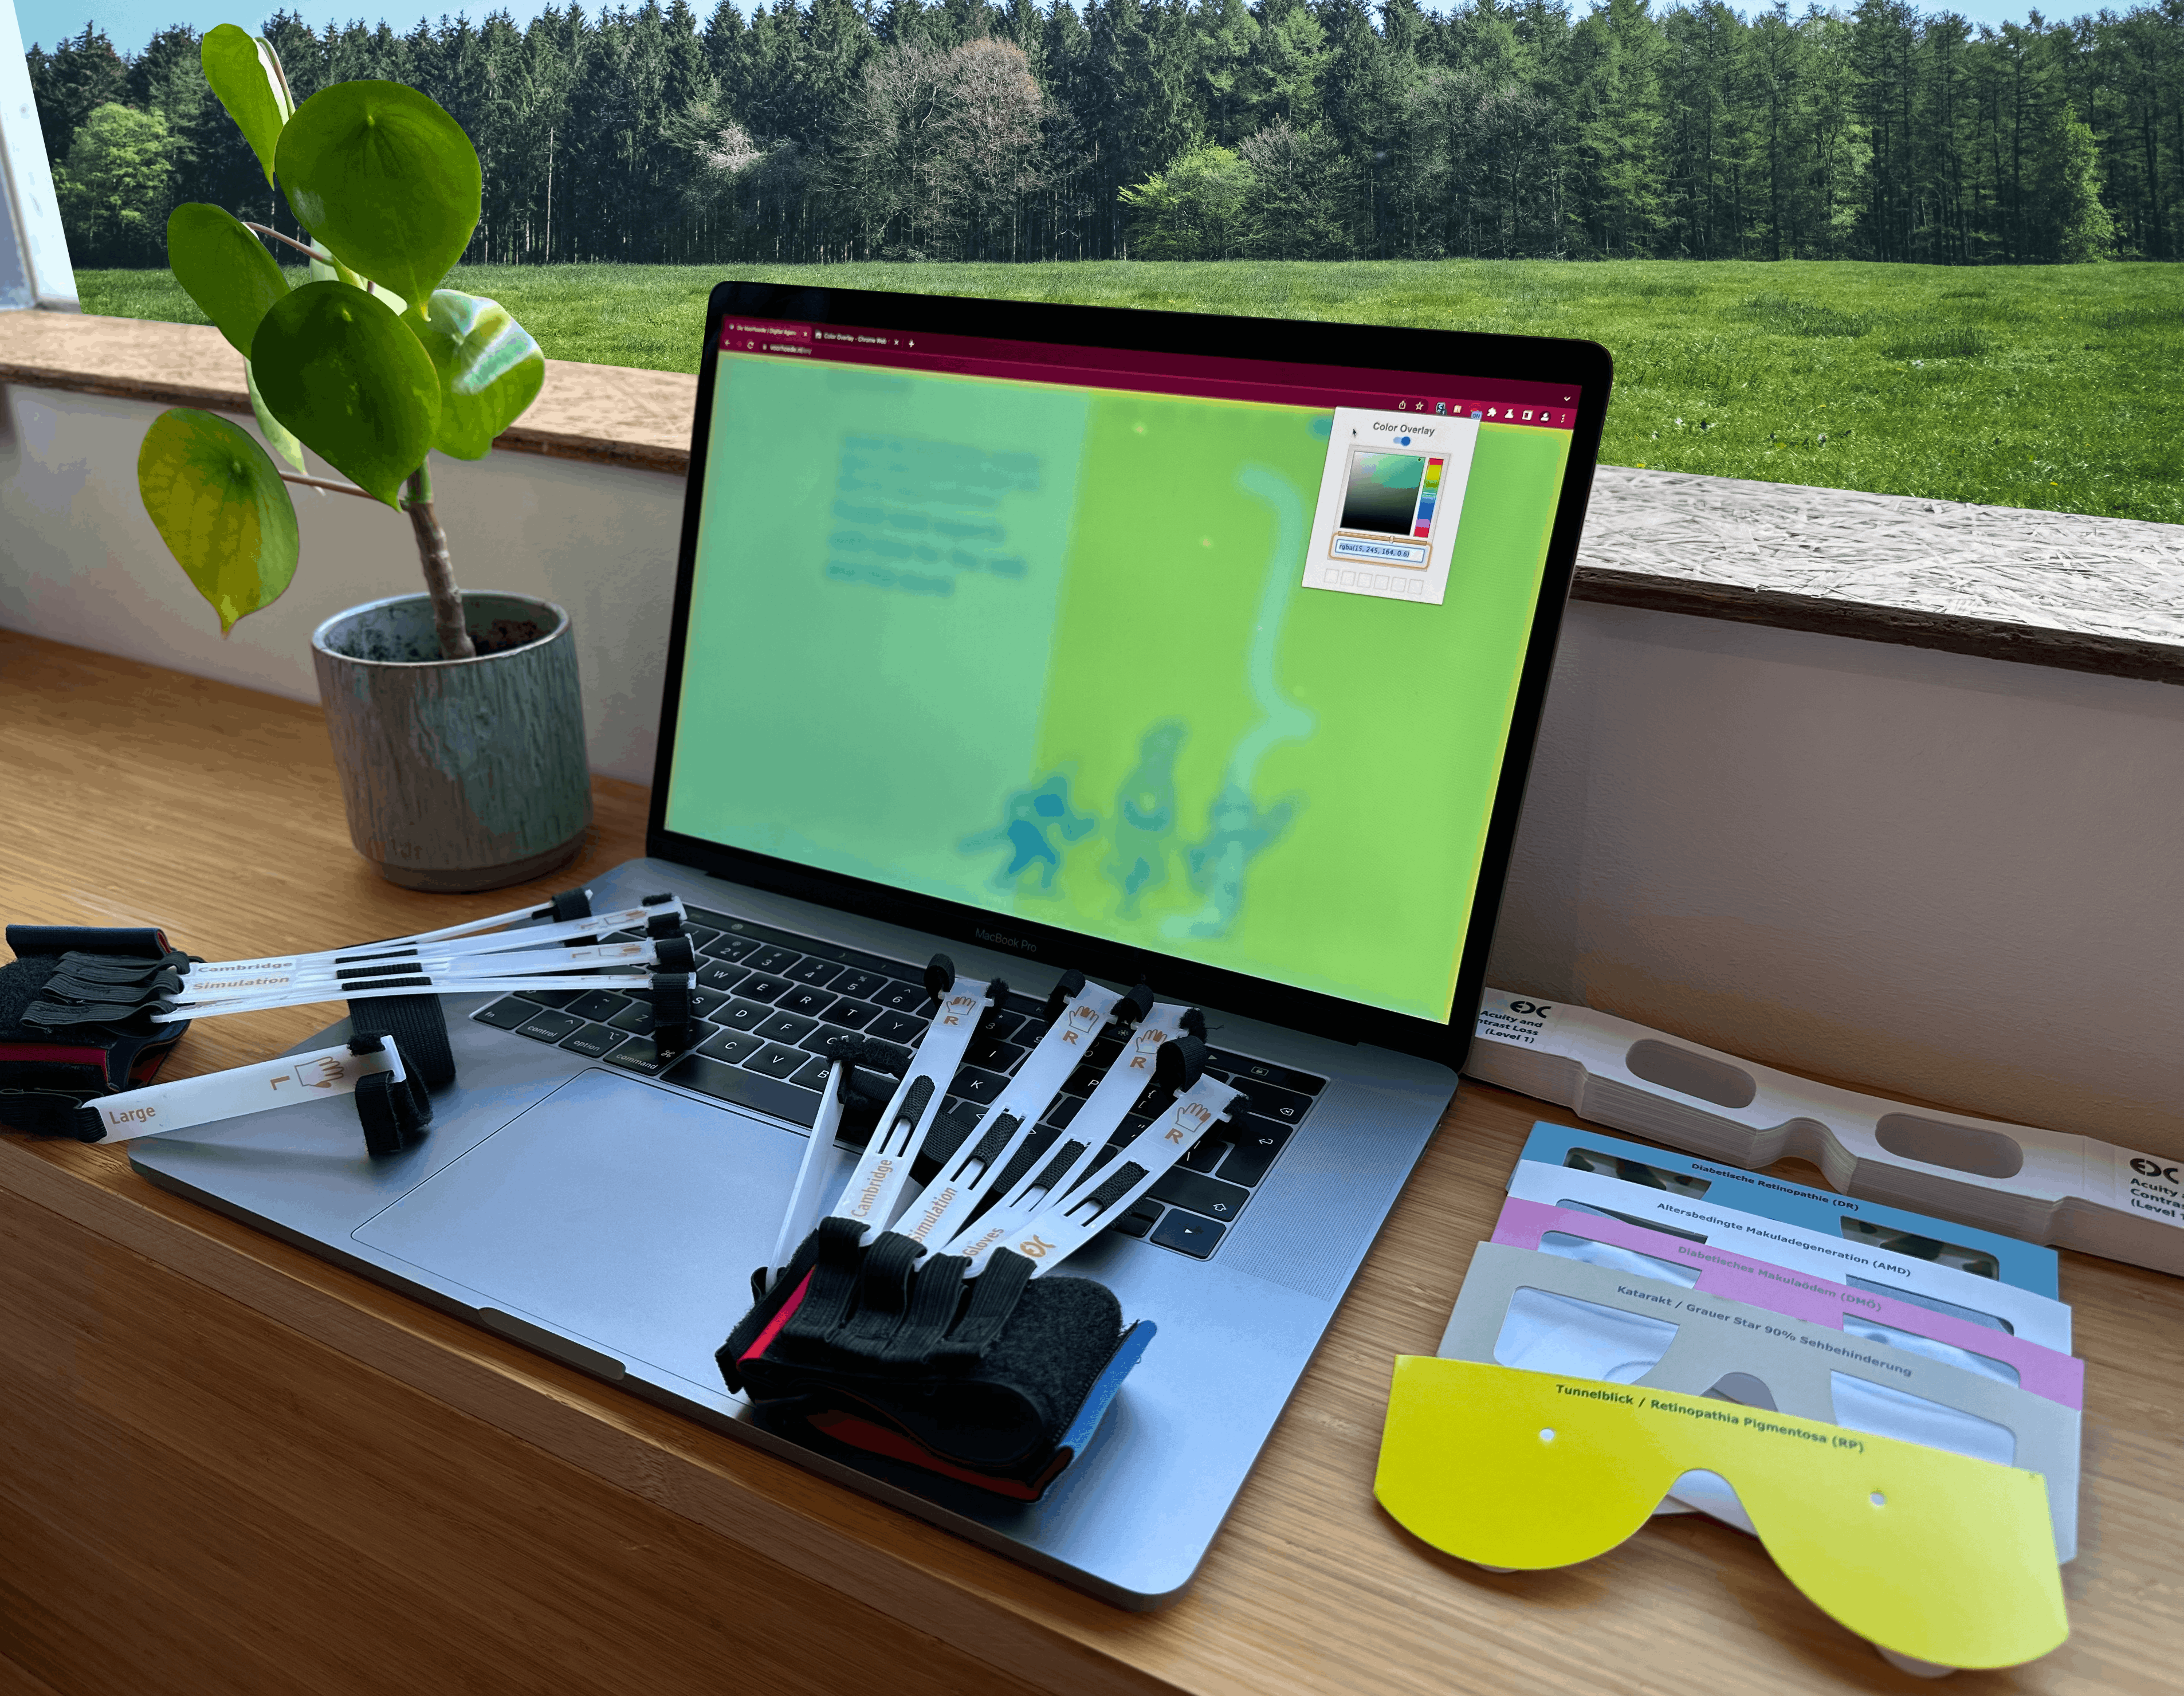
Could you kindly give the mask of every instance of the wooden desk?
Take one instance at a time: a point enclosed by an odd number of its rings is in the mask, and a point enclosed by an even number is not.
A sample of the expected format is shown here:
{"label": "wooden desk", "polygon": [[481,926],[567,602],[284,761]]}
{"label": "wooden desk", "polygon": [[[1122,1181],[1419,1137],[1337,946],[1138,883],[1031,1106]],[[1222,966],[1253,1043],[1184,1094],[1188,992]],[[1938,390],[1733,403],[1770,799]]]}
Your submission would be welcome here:
{"label": "wooden desk", "polygon": [[[1605,1559],[1563,1572],[1494,1577],[1424,1548],[1376,1509],[1369,1491],[1392,1355],[1432,1350],[1530,1120],[1556,1109],[1468,1082],[1346,1303],[1189,1597],[1162,1614],[1127,1615],[148,1186],[115,1148],[0,1138],[0,1691],[90,1696],[121,1693],[761,1692],[1792,1692],[1912,1687],[1790,1587],[1750,1538],[1693,1517],[1656,1522]],[[177,944],[217,958],[398,932],[514,906],[538,890],[431,897],[381,883],[349,848],[320,715],[313,708],[0,633],[0,916],[23,922],[164,924]],[[2184,1283],[2070,1255],[2063,1275],[2088,1370],[2081,1554],[2065,1574],[2075,1637],[2047,1660],[2009,1674],[1958,1676],[1956,1690],[2176,1690],[2183,1565]],[[201,1022],[170,1063],[173,1077],[268,1056],[323,1024],[324,1009]],[[595,840],[561,885],[641,851],[642,791],[601,783]]]}

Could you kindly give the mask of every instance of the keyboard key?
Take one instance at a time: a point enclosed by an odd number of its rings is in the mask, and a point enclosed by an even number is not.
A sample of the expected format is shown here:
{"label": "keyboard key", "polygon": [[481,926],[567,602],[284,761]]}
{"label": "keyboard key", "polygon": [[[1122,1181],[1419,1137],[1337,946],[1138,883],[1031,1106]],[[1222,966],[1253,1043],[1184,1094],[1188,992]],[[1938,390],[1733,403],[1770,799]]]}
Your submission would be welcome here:
{"label": "keyboard key", "polygon": [[926,1029],[926,1021],[901,1012],[884,1012],[867,1028],[869,1034],[883,1040],[897,1044],[914,1044],[921,1039]]}
{"label": "keyboard key", "polygon": [[1276,1121],[1247,1117],[1239,1127],[1225,1128],[1223,1134],[1234,1137],[1235,1148],[1218,1175],[1230,1182],[1249,1186],[1259,1183],[1292,1133],[1288,1127]]}
{"label": "keyboard key", "polygon": [[754,1030],[772,1014],[772,1010],[763,1004],[738,999],[731,999],[710,1015],[711,1021],[728,1030]]}
{"label": "keyboard key", "polygon": [[701,1018],[710,1018],[716,1010],[727,1002],[728,996],[705,990],[694,987],[689,994],[694,1012]]}
{"label": "keyboard key", "polygon": [[549,1008],[564,1008],[587,993],[582,990],[530,990],[519,992],[521,998]]}
{"label": "keyboard key", "polygon": [[933,1001],[921,983],[914,984],[900,980],[894,980],[872,994],[870,999],[883,1007],[913,1013],[929,1009]]}
{"label": "keyboard key", "polygon": [[1004,1073],[1011,1072],[1029,1051],[1012,1043],[989,1040],[983,1037],[972,1045],[966,1055],[967,1063],[986,1070]]}
{"label": "keyboard key", "polygon": [[758,1026],[756,1034],[773,1042],[788,1044],[795,1042],[815,1028],[815,1020],[794,1013],[777,1012]]}
{"label": "keyboard key", "polygon": [[757,972],[785,976],[788,968],[799,962],[802,957],[798,951],[777,946],[761,948],[744,962]]}
{"label": "keyboard key", "polygon": [[1067,1096],[1082,1098],[1089,1096],[1100,1080],[1102,1070],[1089,1063],[1078,1068],[1062,1084],[1061,1091]]}
{"label": "keyboard key", "polygon": [[748,1069],[787,1082],[814,1057],[798,1049],[770,1041],[755,1053],[747,1057],[743,1063]]}
{"label": "keyboard key", "polygon": [[766,1113],[802,1126],[810,1126],[816,1118],[820,1097],[816,1092],[722,1062],[699,1052],[682,1057],[665,1074],[666,1080],[736,1106]]}
{"label": "keyboard key", "polygon": [[771,1003],[794,987],[785,979],[760,973],[755,973],[737,987],[735,993],[742,998]]}
{"label": "keyboard key", "polygon": [[844,975],[844,969],[838,965],[822,960],[808,957],[783,974],[800,983],[815,987],[831,985],[835,979]]}
{"label": "keyboard key", "polygon": [[564,1039],[583,1028],[585,1021],[562,1012],[542,1008],[535,1016],[518,1029],[518,1033],[537,1040],[558,1044]]}
{"label": "keyboard key", "polygon": [[791,1078],[790,1082],[814,1090],[822,1090],[831,1068],[831,1061],[822,1057],[813,1057]]}
{"label": "keyboard key", "polygon": [[563,1040],[560,1046],[565,1049],[593,1058],[604,1057],[628,1038],[627,1033],[596,1024],[585,1024],[579,1030]]}
{"label": "keyboard key", "polygon": [[846,998],[837,1001],[819,1016],[824,1023],[853,1030],[861,1030],[881,1013],[879,1009],[867,1003]]}
{"label": "keyboard key", "polygon": [[1064,1095],[1051,1102],[1042,1117],[1042,1123],[1059,1128],[1067,1128],[1084,1103],[1083,1098]]}
{"label": "keyboard key", "polygon": [[1171,1209],[1150,1232],[1150,1241],[1201,1260],[1209,1257],[1225,1232],[1226,1226],[1178,1209]]}
{"label": "keyboard key", "polygon": [[692,942],[694,948],[702,951],[706,945],[716,940],[722,934],[716,929],[698,924],[694,921],[686,921],[682,934]]}
{"label": "keyboard key", "polygon": [[1123,1217],[1115,1221],[1110,1228],[1120,1235],[1141,1239],[1145,1237],[1160,1217],[1162,1210],[1160,1204],[1141,1197]]}
{"label": "keyboard key", "polygon": [[1155,1198],[1208,1217],[1225,1221],[1234,1219],[1249,1196],[1249,1190],[1178,1168],[1172,1169],[1157,1180],[1148,1192]]}
{"label": "keyboard key", "polygon": [[472,1016],[476,1020],[504,1030],[514,1031],[536,1016],[538,1010],[536,1005],[513,995],[489,1005]]}
{"label": "keyboard key", "polygon": [[1045,1021],[1045,1002],[1040,999],[1017,993],[1012,993],[1006,996],[1004,1006],[1008,1013],[1037,1024]]}
{"label": "keyboard key", "polygon": [[750,1033],[722,1030],[698,1046],[697,1052],[732,1063],[738,1063],[766,1046],[765,1040]]}
{"label": "keyboard key", "polygon": [[653,1030],[652,1011],[649,1003],[632,1000],[605,1023],[615,1029],[641,1035],[648,1035]]}
{"label": "keyboard key", "polygon": [[1253,1113],[1294,1126],[1312,1106],[1309,1096],[1267,1084],[1252,1081],[1240,1073],[1234,1074],[1234,1084],[1250,1100]]}
{"label": "keyboard key", "polygon": [[773,1004],[778,1010],[809,1018],[816,1017],[831,1005],[835,998],[830,990],[800,986],[782,996]]}
{"label": "keyboard key", "polygon": [[1190,1170],[1203,1174],[1212,1174],[1233,1149],[1233,1145],[1223,1140],[1203,1138],[1184,1155],[1178,1163]]}
{"label": "keyboard key", "polygon": [[761,945],[757,940],[724,933],[717,935],[699,948],[699,951],[708,959],[731,963],[740,963],[759,951]]}
{"label": "keyboard key", "polygon": [[733,990],[738,985],[751,974],[744,968],[716,962],[706,965],[696,974],[695,981],[698,985],[712,991],[725,993]]}
{"label": "keyboard key", "polygon": [[649,1036],[632,1036],[604,1057],[610,1063],[633,1069],[649,1071],[659,1066],[660,1056],[653,1041]]}
{"label": "keyboard key", "polygon": [[950,1086],[952,1093],[982,1105],[990,1105],[1007,1086],[1007,1079],[1000,1074],[967,1066],[958,1072]]}
{"label": "keyboard key", "polygon": [[983,1039],[998,1041],[1016,1041],[1034,1040],[1036,1035],[1028,1040],[1018,1036],[1028,1022],[1014,1013],[996,1010],[989,1013],[981,1026],[980,1033]]}
{"label": "keyboard key", "polygon": [[593,1022],[606,1022],[630,1004],[623,996],[604,990],[584,993],[566,1009],[579,1018]]}
{"label": "keyboard key", "polygon": [[1262,1083],[1307,1095],[1317,1095],[1323,1087],[1325,1080],[1217,1048],[1209,1052],[1208,1063],[1230,1074],[1240,1085],[1247,1082]]}
{"label": "keyboard key", "polygon": [[851,970],[838,979],[832,986],[837,993],[846,997],[864,998],[893,981],[886,974],[872,971]]}

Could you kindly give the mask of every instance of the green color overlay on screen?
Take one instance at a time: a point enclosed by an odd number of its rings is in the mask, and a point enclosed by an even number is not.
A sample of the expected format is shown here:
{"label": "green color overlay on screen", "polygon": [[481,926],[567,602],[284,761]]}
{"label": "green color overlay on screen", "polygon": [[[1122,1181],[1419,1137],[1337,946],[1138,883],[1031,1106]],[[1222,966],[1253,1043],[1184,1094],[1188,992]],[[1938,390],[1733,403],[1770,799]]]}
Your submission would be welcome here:
{"label": "green color overlay on screen", "polygon": [[1563,433],[1482,425],[1440,607],[1301,587],[1332,411],[723,354],[720,360],[667,823],[677,832],[1430,1019],[1446,1019],[1568,448]]}

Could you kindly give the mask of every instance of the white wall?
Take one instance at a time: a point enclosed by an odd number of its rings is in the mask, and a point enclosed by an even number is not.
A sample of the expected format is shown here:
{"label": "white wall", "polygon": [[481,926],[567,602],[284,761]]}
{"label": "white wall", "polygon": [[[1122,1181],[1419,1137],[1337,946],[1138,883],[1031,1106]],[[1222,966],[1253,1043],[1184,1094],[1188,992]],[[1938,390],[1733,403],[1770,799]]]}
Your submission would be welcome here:
{"label": "white wall", "polygon": [[[162,409],[151,404],[8,385],[0,420],[0,625],[304,700],[317,700],[309,639],[318,622],[352,605],[422,589],[411,528],[399,513],[350,496],[297,489],[303,559],[292,588],[270,609],[245,617],[223,641],[215,615],[178,568],[144,513],[136,488],[135,460],[145,431]],[[649,782],[682,510],[681,477],[499,450],[475,464],[436,460],[434,499],[464,587],[537,594],[568,609],[577,629],[591,764],[609,775]],[[314,460],[315,475],[337,476]]]}
{"label": "white wall", "polygon": [[[2184,689],[1734,623],[1581,604],[1572,606],[1490,972],[1497,987],[1583,1002],[1768,1063],[1875,1090],[2184,1155]],[[132,466],[152,405],[11,388],[0,460],[0,624],[310,700],[309,628],[343,606],[410,588],[416,572],[404,522],[346,496],[304,499],[304,564],[289,595],[225,641],[140,512]],[[440,474],[443,515],[463,582],[543,594],[569,607],[578,624],[593,764],[613,775],[649,779],[680,511],[680,480],[517,454]]]}

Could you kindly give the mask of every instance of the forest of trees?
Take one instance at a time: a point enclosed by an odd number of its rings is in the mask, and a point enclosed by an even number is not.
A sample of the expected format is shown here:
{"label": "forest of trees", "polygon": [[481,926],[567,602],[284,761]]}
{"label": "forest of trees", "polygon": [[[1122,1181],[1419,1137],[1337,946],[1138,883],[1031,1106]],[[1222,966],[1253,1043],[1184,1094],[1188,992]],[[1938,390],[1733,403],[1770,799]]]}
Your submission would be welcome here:
{"label": "forest of trees", "polygon": [[[299,100],[332,81],[391,77],[431,93],[466,126],[484,162],[484,215],[469,258],[490,262],[1283,257],[1851,258],[1949,263],[2036,262],[2184,255],[2184,0],[1992,30],[1896,0],[1742,15],[1719,0],[1607,0],[1581,18],[1559,0],[1474,0],[1440,14],[1402,0],[780,0],[748,17],[726,0],[702,23],[684,0],[629,10],[550,9],[520,31],[504,13],[413,28],[309,28],[287,14],[265,24]],[[92,26],[28,60],[78,264],[159,265],[166,209],[191,198],[294,227],[203,81],[195,32],[170,28],[131,59]]]}

